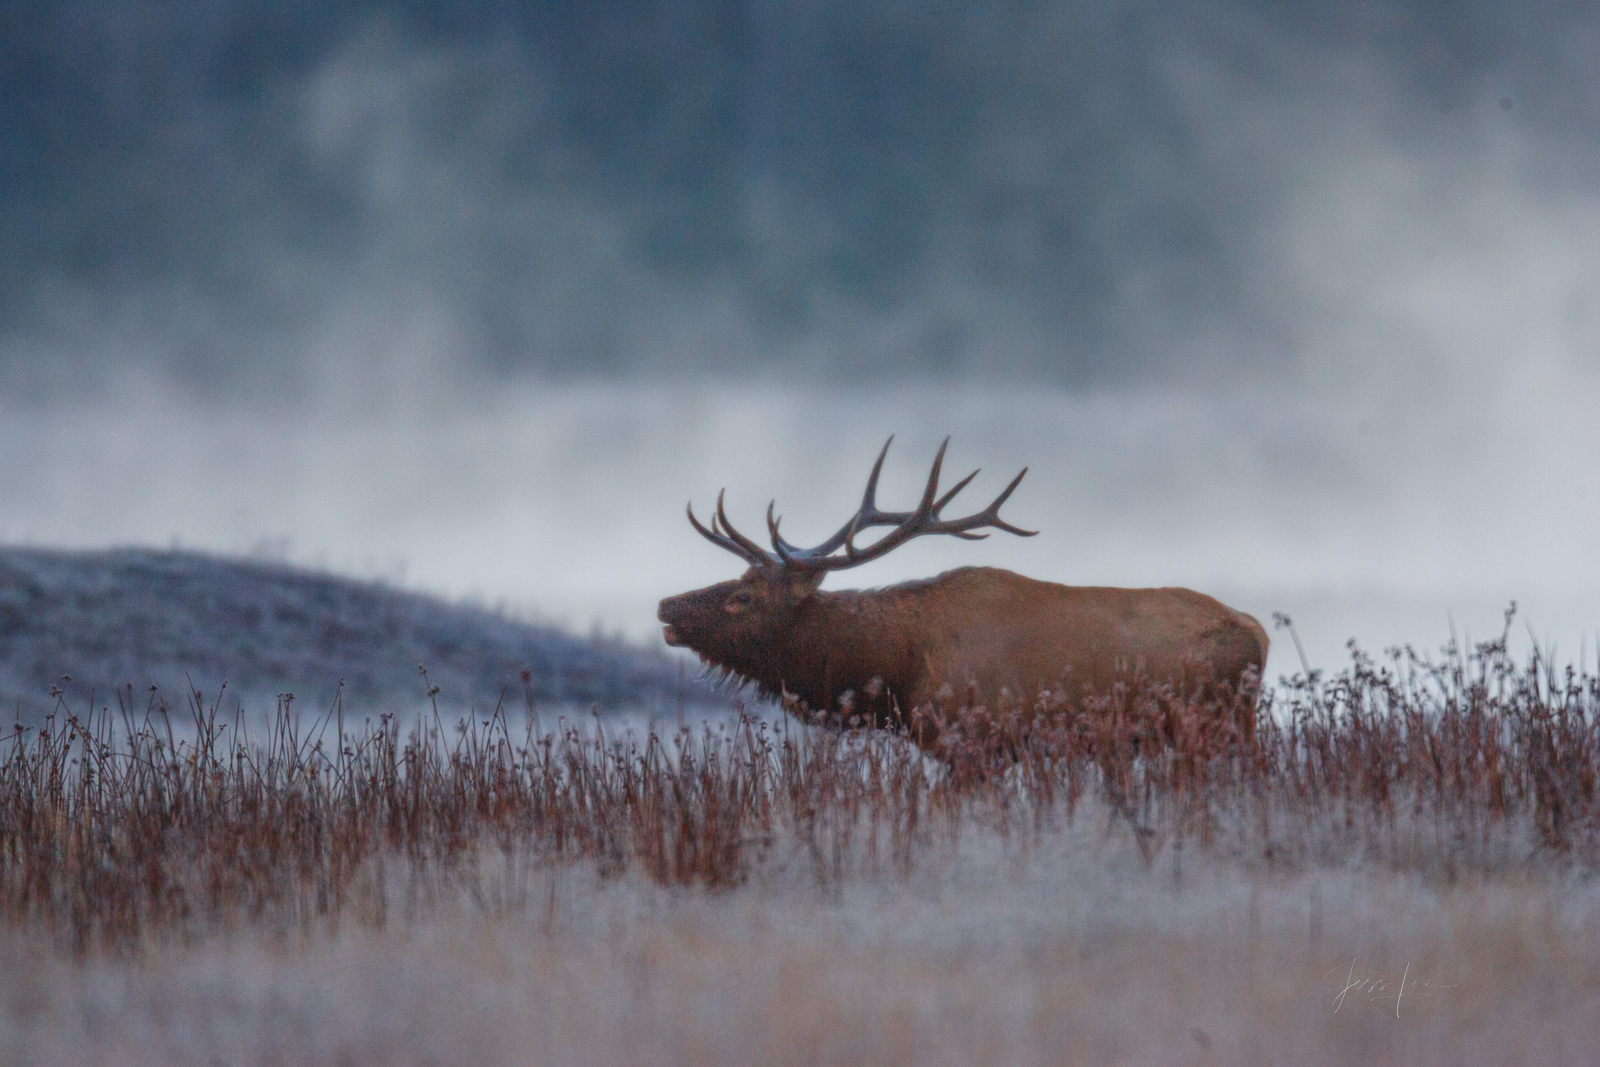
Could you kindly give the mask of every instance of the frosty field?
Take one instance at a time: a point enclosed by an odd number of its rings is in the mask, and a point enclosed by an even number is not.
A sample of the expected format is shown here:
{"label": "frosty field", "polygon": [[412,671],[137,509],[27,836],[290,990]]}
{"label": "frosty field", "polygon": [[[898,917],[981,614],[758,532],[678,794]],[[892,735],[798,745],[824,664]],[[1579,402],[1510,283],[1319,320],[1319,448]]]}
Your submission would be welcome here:
{"label": "frosty field", "polygon": [[892,735],[749,716],[688,727],[524,720],[504,711],[457,724],[278,717],[269,731],[238,741],[211,708],[192,706],[191,740],[172,741],[160,710],[59,711],[43,728],[9,738],[0,775],[0,1058],[9,1063],[1589,1063],[1600,1026],[1600,810],[1596,796],[1600,679],[1488,645],[1435,657],[1358,658],[1337,678],[1299,679],[1268,691],[1258,738],[1234,738],[1179,693],[1135,684],[1075,720],[1003,716],[1009,759],[974,741],[932,759]]}
{"label": "frosty field", "polygon": [[290,937],[249,929],[126,958],[98,956],[79,964],[16,927],[5,933],[0,985],[6,1063],[608,1064],[771,1063],[1171,1063],[1578,1064],[1591,1062],[1600,998],[1600,942],[1593,882],[1559,874],[1467,878],[1451,886],[1388,870],[1333,869],[1291,875],[1187,858],[1184,881],[1141,866],[1137,852],[1085,811],[1082,825],[1021,857],[984,841],[929,861],[911,877],[861,875],[836,888],[817,887],[806,868],[775,870],[732,892],[661,887],[639,877],[599,880],[590,865],[536,873],[527,901],[452,899],[379,929],[352,923]]}

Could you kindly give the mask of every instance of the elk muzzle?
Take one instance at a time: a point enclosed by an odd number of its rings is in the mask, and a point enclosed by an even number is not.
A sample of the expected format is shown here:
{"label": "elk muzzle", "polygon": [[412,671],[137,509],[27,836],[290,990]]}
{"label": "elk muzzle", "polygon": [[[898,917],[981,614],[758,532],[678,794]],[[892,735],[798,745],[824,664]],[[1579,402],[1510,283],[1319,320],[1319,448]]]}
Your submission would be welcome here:
{"label": "elk muzzle", "polygon": [[663,622],[663,639],[668,646],[681,647],[682,642],[673,624],[668,621],[668,607],[671,600],[662,600],[658,607],[658,621]]}
{"label": "elk muzzle", "polygon": [[691,632],[696,628],[689,623],[688,616],[692,615],[696,606],[690,602],[691,594],[682,594],[664,599],[658,605],[657,619],[663,624],[663,639],[668,646],[677,647],[686,647],[684,626]]}

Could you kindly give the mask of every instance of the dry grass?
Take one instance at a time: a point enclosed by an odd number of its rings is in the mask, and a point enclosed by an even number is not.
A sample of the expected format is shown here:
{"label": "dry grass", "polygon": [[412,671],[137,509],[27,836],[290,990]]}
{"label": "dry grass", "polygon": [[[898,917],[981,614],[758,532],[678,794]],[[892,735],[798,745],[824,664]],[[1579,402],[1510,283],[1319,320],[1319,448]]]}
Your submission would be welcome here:
{"label": "dry grass", "polygon": [[[0,765],[0,1028],[1,1060],[161,1062],[1344,1062],[1581,1062],[1600,1002],[1600,955],[1592,879],[1600,856],[1600,678],[1533,659],[1514,664],[1501,641],[1429,662],[1406,651],[1264,693],[1255,738],[1242,738],[1227,715],[1159,686],[1127,686],[1071,721],[1048,715],[1050,694],[1032,708],[963,713],[940,762],[886,732],[777,726],[748,716],[727,727],[619,736],[602,726],[514,724],[503,709],[448,730],[438,717],[404,733],[392,718],[351,727],[335,709],[305,727],[285,706],[255,739],[194,697],[181,731],[162,706],[74,711],[64,700],[41,730],[16,729]],[[1484,1031],[1503,1012],[1518,1027]]]}
{"label": "dry grass", "polygon": [[[97,955],[76,963],[24,931],[0,939],[0,1062],[13,1063],[246,1064],[1162,1064],[1590,1064],[1600,1009],[1600,931],[1594,886],[1547,878],[1465,879],[1445,887],[1386,872],[1332,870],[1296,875],[1254,872],[1192,856],[1182,885],[1145,874],[1136,850],[1092,827],[1067,828],[1026,860],[977,840],[905,876],[853,879],[833,893],[816,893],[802,864],[785,874],[770,865],[732,894],[671,889],[632,875],[601,877],[592,864],[545,868],[536,904],[501,911],[463,895],[433,903],[426,918],[324,934],[292,944],[252,928],[127,960]],[[488,887],[507,876],[492,862],[477,873]]]}

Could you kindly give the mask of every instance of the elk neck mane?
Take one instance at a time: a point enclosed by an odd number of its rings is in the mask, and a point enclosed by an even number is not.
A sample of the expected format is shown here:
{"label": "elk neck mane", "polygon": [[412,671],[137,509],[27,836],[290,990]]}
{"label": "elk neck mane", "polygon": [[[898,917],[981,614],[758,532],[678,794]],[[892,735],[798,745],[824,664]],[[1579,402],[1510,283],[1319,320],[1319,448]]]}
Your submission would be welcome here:
{"label": "elk neck mane", "polygon": [[812,708],[830,707],[844,690],[860,691],[875,678],[899,693],[910,687],[910,677],[920,656],[924,616],[930,605],[927,593],[959,573],[985,569],[964,567],[935,576],[876,588],[816,592],[798,605],[793,626],[769,645],[742,647],[727,662],[711,664],[720,680],[740,687],[753,684],[761,698],[778,700],[786,694],[801,696]]}

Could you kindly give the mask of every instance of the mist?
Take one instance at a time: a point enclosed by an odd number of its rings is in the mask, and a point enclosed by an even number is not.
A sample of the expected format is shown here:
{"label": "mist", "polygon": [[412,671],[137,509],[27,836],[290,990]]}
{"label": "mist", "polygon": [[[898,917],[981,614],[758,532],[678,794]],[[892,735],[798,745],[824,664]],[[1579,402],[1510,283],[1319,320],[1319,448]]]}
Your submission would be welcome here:
{"label": "mist", "polygon": [[[979,562],[1069,584],[1191,585],[1262,618],[1291,614],[1313,667],[1337,667],[1352,635],[1368,647],[1498,637],[1511,599],[1538,639],[1574,659],[1600,650],[1600,430],[1600,20],[1538,4],[1509,14],[1396,3],[1313,17],[1273,5],[630,5],[608,11],[506,3],[469,16],[437,4],[352,6],[343,14],[243,2],[211,5],[8,5],[0,137],[0,540],[45,546],[168,545],[272,556],[653,642],[658,598],[735,575],[741,564],[694,535],[681,511],[726,487],[733,520],[755,536],[774,497],[791,539],[821,538],[851,513],[882,440],[896,433],[879,498],[889,507],[914,498],[945,435],[952,477],[981,466],[974,507],[1030,467],[1006,514],[1038,538],[914,544],[829,585],[876,585]],[[1300,669],[1293,645],[1278,634],[1268,676]]]}

